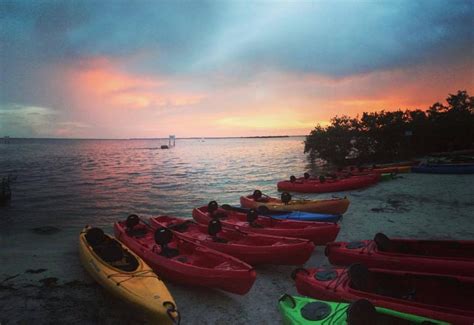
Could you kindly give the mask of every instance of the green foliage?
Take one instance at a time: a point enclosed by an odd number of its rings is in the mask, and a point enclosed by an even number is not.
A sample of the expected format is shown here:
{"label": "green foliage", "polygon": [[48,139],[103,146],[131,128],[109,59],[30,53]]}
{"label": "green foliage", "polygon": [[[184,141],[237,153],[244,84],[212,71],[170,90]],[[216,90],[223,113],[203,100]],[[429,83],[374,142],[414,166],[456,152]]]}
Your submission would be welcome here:
{"label": "green foliage", "polygon": [[332,118],[328,127],[316,126],[306,138],[304,152],[309,153],[309,157],[312,162],[317,158],[323,159],[338,166],[346,165],[348,159],[356,163],[382,162],[409,159],[415,156],[435,152],[467,149],[472,148],[474,141],[474,97],[469,96],[468,91],[458,91],[456,95],[450,94],[446,101],[448,106],[438,103],[433,104],[427,111],[419,110],[401,110],[390,112],[383,111],[371,113],[364,112],[360,118],[352,118],[345,116]]}

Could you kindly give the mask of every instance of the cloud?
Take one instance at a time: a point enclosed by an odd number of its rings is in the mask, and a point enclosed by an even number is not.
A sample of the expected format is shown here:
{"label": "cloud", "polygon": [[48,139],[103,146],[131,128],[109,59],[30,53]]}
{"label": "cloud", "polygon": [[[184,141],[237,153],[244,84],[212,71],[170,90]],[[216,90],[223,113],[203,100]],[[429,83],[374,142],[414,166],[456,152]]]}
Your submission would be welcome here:
{"label": "cloud", "polygon": [[[312,124],[328,120],[335,114],[355,115],[364,110],[424,107],[459,89],[472,89],[474,46],[472,30],[473,5],[471,1],[424,0],[415,2],[406,0],[379,2],[333,1],[291,2],[279,1],[141,2],[53,1],[6,1],[0,1],[0,100],[3,130],[36,136],[50,135],[100,137],[118,137],[157,136],[173,133],[189,136],[263,134],[288,130],[293,134],[306,133]],[[28,107],[48,108],[38,112],[38,123],[27,115]],[[27,116],[30,120],[21,121],[21,116]]]}
{"label": "cloud", "polygon": [[310,2],[139,2],[97,2],[85,1],[63,2],[52,1],[38,2],[2,2],[2,42],[8,46],[3,52],[3,59],[13,59],[17,55],[35,60],[62,61],[92,56],[129,57],[140,52],[149,54],[134,62],[129,62],[129,68],[141,72],[181,74],[190,73],[205,73],[219,69],[236,74],[251,74],[254,69],[270,68],[340,77],[367,72],[408,66],[423,62],[470,56],[474,53],[472,27],[473,6],[470,1],[423,0],[419,1],[398,0],[387,2],[322,1]]}
{"label": "cloud", "polygon": [[84,98],[89,105],[94,106],[98,103],[105,109],[154,109],[162,107],[170,108],[181,106],[190,106],[198,103],[205,98],[205,94],[193,90],[177,89],[175,84],[180,82],[169,78],[166,79],[157,75],[151,76],[130,73],[126,71],[122,71],[113,61],[106,58],[97,58],[85,61],[69,70],[69,79],[71,89],[84,105]]}
{"label": "cloud", "polygon": [[0,134],[16,137],[27,137],[34,136],[36,137],[49,136],[54,128],[54,122],[57,116],[55,111],[49,108],[30,106],[26,106],[15,104],[10,104],[6,105],[0,105]]}

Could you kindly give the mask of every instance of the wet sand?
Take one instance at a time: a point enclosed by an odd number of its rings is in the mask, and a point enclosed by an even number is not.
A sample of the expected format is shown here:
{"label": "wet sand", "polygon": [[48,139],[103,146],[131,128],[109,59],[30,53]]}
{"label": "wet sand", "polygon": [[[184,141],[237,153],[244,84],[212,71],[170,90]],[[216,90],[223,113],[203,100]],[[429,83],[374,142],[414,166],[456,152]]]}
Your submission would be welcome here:
{"label": "wet sand", "polygon": [[[79,262],[77,247],[78,232],[75,228],[57,228],[52,224],[41,228],[18,234],[9,234],[0,236],[0,267],[0,324],[49,324],[54,323],[85,324],[117,324],[140,323],[140,317],[133,310],[105,292],[83,270]],[[372,238],[375,233],[381,231],[392,237],[412,237],[427,239],[474,239],[474,175],[443,175],[403,174],[394,180],[380,183],[372,188],[335,194],[348,196],[352,203],[344,217],[338,240],[354,240]],[[168,287],[175,299],[182,314],[182,324],[275,324],[281,321],[277,308],[278,297],[284,293],[297,294],[290,276],[293,266],[259,266],[257,279],[251,291],[246,296],[239,296],[219,291],[188,287],[168,283]],[[305,266],[309,267],[328,264],[323,247],[318,247]],[[334,194],[305,196],[306,198],[329,197]]]}

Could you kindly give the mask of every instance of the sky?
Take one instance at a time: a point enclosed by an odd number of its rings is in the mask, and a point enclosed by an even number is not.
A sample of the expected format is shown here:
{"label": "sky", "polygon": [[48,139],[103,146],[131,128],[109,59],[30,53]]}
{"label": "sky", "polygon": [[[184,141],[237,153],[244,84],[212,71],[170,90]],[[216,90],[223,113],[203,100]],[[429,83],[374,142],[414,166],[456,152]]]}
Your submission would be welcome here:
{"label": "sky", "polygon": [[284,135],[306,135],[318,124],[326,126],[335,115],[356,116],[366,111],[426,108],[438,101],[443,102],[448,95],[462,89],[474,94],[474,1],[470,0],[302,1],[158,1],[145,0],[85,1],[19,1],[1,0],[0,5],[0,136],[25,137],[98,138],[166,137],[171,134],[181,137]]}

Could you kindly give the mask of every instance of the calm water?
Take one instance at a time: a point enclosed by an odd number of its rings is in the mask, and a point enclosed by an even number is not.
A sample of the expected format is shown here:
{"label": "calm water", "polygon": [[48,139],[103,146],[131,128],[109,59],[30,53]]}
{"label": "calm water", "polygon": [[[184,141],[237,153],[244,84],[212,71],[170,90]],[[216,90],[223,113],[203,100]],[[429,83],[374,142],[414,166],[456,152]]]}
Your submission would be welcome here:
{"label": "calm water", "polygon": [[272,139],[235,139],[177,140],[175,149],[160,150],[161,140],[12,140],[10,144],[0,144],[0,176],[11,174],[18,177],[13,185],[13,200],[10,207],[0,209],[1,222],[9,224],[1,227],[0,233],[10,233],[15,230],[50,225],[66,230],[80,229],[87,223],[110,229],[113,222],[132,213],[143,215],[169,214],[186,217],[191,215],[191,208],[205,204],[213,199],[223,203],[238,203],[239,196],[258,188],[271,195],[276,195],[276,181],[294,174],[301,174],[308,166],[303,150],[303,138],[276,138]]}

